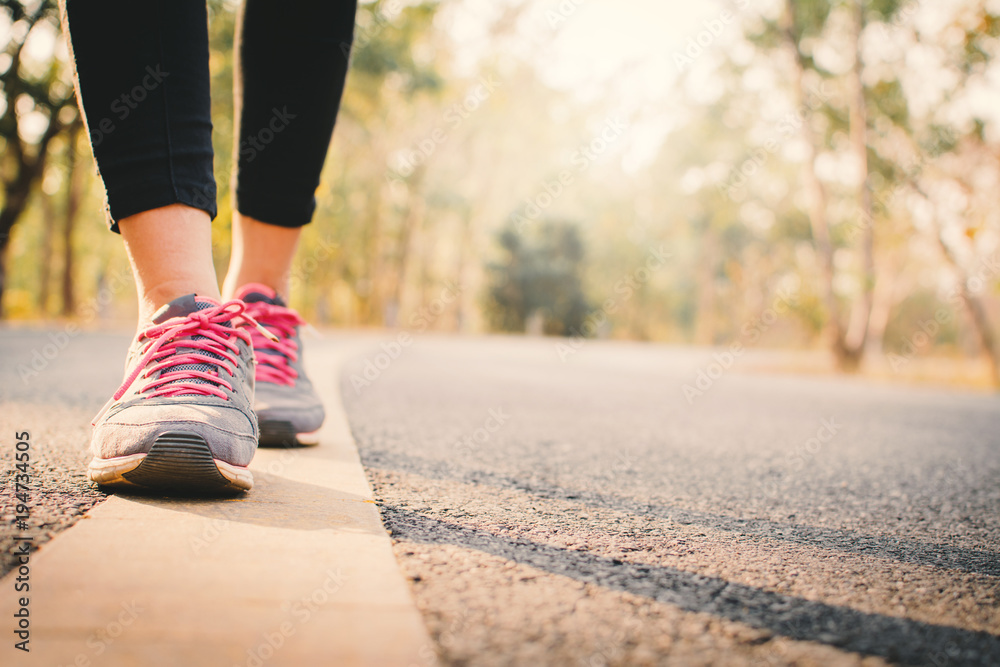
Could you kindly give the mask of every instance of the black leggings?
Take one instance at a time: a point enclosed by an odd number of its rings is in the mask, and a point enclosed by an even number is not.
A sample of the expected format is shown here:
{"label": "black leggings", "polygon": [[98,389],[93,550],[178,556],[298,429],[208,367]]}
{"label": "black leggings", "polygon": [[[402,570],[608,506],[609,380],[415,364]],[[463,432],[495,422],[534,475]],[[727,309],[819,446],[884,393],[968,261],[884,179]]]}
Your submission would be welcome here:
{"label": "black leggings", "polygon": [[[66,0],[65,15],[76,66],[78,90],[98,167],[106,189],[111,229],[117,231],[117,220],[140,212],[177,203],[205,210],[213,219],[217,212],[213,157],[207,13],[205,0]],[[235,68],[234,163],[236,167],[234,208],[244,215],[281,227],[298,227],[310,222],[315,209],[315,195],[344,87],[355,18],[356,0],[246,0],[237,30]]]}

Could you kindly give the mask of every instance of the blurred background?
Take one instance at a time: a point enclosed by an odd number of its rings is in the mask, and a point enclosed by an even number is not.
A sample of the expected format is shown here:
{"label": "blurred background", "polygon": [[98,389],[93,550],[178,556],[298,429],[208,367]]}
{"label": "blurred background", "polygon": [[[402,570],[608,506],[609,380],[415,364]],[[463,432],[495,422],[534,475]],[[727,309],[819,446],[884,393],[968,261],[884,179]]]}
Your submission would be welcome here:
{"label": "blurred background", "polygon": [[[652,0],[395,0],[360,4],[348,83],[318,199],[292,278],[294,304],[315,324],[477,334],[499,332],[553,336],[558,354],[589,338],[607,338],[760,350],[753,362],[780,369],[863,373],[875,378],[1000,387],[997,334],[1000,320],[1000,68],[997,62],[1000,2],[993,0],[849,0],[841,2],[750,0],[675,3]],[[86,328],[126,324],[134,314],[134,291],[121,241],[105,228],[102,189],[73,95],[71,68],[54,1],[0,2],[0,294],[3,319],[21,321],[73,318]],[[232,150],[232,48],[236,3],[210,0],[215,143],[220,212],[213,228],[220,276],[228,262]]]}

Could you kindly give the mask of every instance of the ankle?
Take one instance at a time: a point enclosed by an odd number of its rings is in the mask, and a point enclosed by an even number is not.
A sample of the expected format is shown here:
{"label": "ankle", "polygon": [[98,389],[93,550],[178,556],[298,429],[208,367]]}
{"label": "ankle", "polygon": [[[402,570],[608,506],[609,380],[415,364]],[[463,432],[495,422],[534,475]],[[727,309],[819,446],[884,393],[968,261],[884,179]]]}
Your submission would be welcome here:
{"label": "ankle", "polygon": [[277,276],[259,272],[240,272],[236,274],[227,275],[224,282],[222,294],[225,299],[231,299],[240,288],[248,284],[258,284],[263,285],[273,290],[287,302],[288,298],[290,282],[288,276]]}
{"label": "ankle", "polygon": [[212,254],[211,221],[207,212],[180,204],[166,206],[141,212],[121,219],[119,227],[132,268],[138,294],[140,328],[151,321],[153,315],[160,307],[181,296],[193,293],[216,299],[220,298]]}
{"label": "ankle", "polygon": [[211,281],[201,281],[186,279],[167,281],[146,287],[139,297],[139,328],[141,329],[152,323],[153,316],[163,306],[180,297],[191,294],[209,298],[220,301],[221,296],[217,285]]}
{"label": "ankle", "polygon": [[271,288],[287,300],[292,264],[300,234],[301,228],[287,228],[268,224],[235,211],[232,229],[233,236],[232,253],[223,292],[227,296],[231,296],[242,286],[251,283],[258,283]]}

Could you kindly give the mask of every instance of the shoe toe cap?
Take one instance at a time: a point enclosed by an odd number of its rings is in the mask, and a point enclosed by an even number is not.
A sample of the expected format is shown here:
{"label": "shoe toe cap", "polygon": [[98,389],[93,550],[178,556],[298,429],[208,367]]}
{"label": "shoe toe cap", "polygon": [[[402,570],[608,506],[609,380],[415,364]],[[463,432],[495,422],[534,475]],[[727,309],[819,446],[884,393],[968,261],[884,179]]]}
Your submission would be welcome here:
{"label": "shoe toe cap", "polygon": [[93,454],[101,458],[112,458],[148,452],[157,437],[168,432],[184,432],[199,435],[208,443],[214,458],[239,466],[247,466],[255,453],[257,442],[257,426],[255,417],[235,407],[200,404],[160,404],[128,406],[95,425],[92,442]]}
{"label": "shoe toe cap", "polygon": [[272,421],[289,422],[297,432],[306,433],[318,430],[324,421],[325,413],[322,403],[310,386],[286,387],[268,383],[259,383],[256,390],[254,408],[259,420],[263,422]]}

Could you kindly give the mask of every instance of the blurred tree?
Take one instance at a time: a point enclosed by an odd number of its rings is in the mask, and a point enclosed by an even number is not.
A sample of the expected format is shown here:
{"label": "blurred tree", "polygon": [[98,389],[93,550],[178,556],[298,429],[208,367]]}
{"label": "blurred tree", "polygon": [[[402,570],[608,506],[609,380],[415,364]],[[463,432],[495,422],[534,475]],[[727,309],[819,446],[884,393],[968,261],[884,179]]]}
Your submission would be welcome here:
{"label": "blurred tree", "polygon": [[582,288],[582,277],[584,261],[584,246],[576,225],[566,222],[544,221],[533,230],[518,231],[511,227],[502,229],[496,237],[505,255],[503,261],[489,265],[489,292],[488,315],[497,330],[523,333],[532,317],[541,317],[543,331],[548,334],[565,335],[583,335],[583,325],[588,313],[588,304]]}
{"label": "blurred tree", "polygon": [[803,163],[803,178],[808,199],[808,212],[821,271],[822,291],[827,311],[825,329],[838,366],[844,370],[857,370],[864,353],[872,305],[872,295],[875,278],[873,252],[874,235],[870,192],[868,188],[868,119],[865,90],[862,77],[863,66],[860,39],[864,28],[865,4],[862,0],[850,0],[849,7],[851,21],[849,42],[853,60],[849,75],[848,109],[850,142],[857,168],[858,196],[857,209],[862,260],[860,293],[852,311],[849,322],[844,322],[840,300],[836,290],[835,246],[832,239],[827,189],[816,173],[816,160],[821,150],[820,139],[815,136],[810,110],[807,72],[811,70],[823,76],[829,76],[802,47],[809,38],[822,33],[831,14],[832,4],[825,1],[801,2],[786,0],[780,28],[785,44],[792,51],[794,99],[805,116],[800,128],[808,152]]}
{"label": "blurred tree", "polygon": [[[971,225],[954,223],[954,185],[970,194],[980,190],[972,184],[986,171],[995,172],[996,142],[987,139],[990,122],[969,112],[974,106],[966,95],[985,83],[996,48],[997,22],[985,3],[974,0],[955,6],[947,24],[921,34],[912,19],[921,9],[917,4],[893,0],[785,1],[780,20],[768,22],[750,38],[763,53],[782,47],[791,53],[791,89],[800,113],[804,116],[799,128],[805,149],[801,175],[825,310],[825,334],[840,369],[856,370],[873,335],[880,340],[890,321],[893,308],[914,284],[913,276],[898,272],[915,249],[914,218],[921,219],[956,277],[958,302],[965,303],[970,323],[992,364],[994,381],[1000,383],[995,339],[988,310],[981,296],[967,286],[971,271],[985,260],[977,256],[976,243],[958,248],[976,235]],[[926,77],[898,66],[891,55],[895,47],[933,54],[944,67]],[[818,104],[808,98],[819,82],[832,83],[840,93]],[[818,172],[821,161],[828,167],[835,161],[850,167],[835,180]],[[922,118],[914,118],[911,106],[916,96],[938,97],[940,105],[918,104]],[[925,209],[901,203],[900,192],[909,189],[925,202]],[[995,247],[996,235],[984,234],[983,248]],[[872,67],[865,61],[866,54],[875,54]],[[849,58],[830,56],[835,48]],[[780,71],[783,62],[776,59],[772,66]],[[883,192],[876,199],[873,183]],[[954,101],[947,113],[944,101]],[[852,165],[841,159],[850,154]]]}
{"label": "blurred tree", "polygon": [[56,0],[40,0],[31,4],[15,0],[0,0],[0,6],[10,24],[10,40],[3,53],[6,66],[0,74],[0,98],[3,108],[0,118],[0,143],[3,149],[3,157],[0,163],[3,185],[3,202],[0,206],[0,307],[6,282],[7,253],[11,231],[26,209],[33,189],[43,173],[52,140],[77,118],[73,88],[69,82],[66,62],[57,57],[55,49],[50,49],[47,57],[39,61],[34,53],[26,58],[25,46],[33,39],[56,39],[59,33],[59,10]]}
{"label": "blurred tree", "polygon": [[984,86],[992,86],[991,66],[995,66],[997,39],[1000,35],[1000,21],[982,2],[954,19],[939,35],[936,44],[952,77],[945,96],[961,110],[954,116],[936,113],[936,109],[897,127],[907,140],[902,142],[903,162],[909,167],[902,171],[902,179],[925,205],[927,229],[953,277],[953,285],[947,299],[950,305],[961,305],[983,353],[989,361],[993,385],[1000,389],[1000,349],[988,301],[991,284],[994,288],[1000,276],[1000,221],[995,204],[995,189],[986,186],[1000,180],[1000,138],[996,120],[989,119],[989,111],[968,102]]}
{"label": "blurred tree", "polygon": [[75,251],[73,238],[83,193],[82,191],[84,170],[80,166],[79,139],[83,129],[82,119],[78,118],[66,130],[66,176],[65,201],[63,213],[62,244],[63,253],[61,289],[61,313],[65,318],[70,316],[75,312],[76,297],[74,273],[75,261],[74,263]]}
{"label": "blurred tree", "polygon": [[[361,3],[348,86],[320,189],[315,223],[307,227],[293,274],[295,304],[312,320],[348,325],[523,330],[530,319],[556,334],[587,322],[586,294],[596,303],[614,302],[604,330],[618,338],[812,348],[820,337],[843,369],[870,360],[897,349],[943,308],[960,314],[919,352],[976,354],[997,347],[1000,212],[992,200],[1000,170],[1000,132],[991,100],[997,75],[997,22],[988,0],[929,3],[894,0],[816,0],[754,4],[738,14],[745,30],[721,37],[670,85],[649,85],[652,63],[630,61],[611,76],[583,75],[579,84],[559,84],[549,71],[560,59],[557,31],[544,20],[544,2],[525,1],[472,7],[464,2]],[[126,269],[120,241],[101,226],[100,183],[87,164],[84,136],[74,168],[65,127],[48,144],[48,158],[15,228],[5,304],[10,317],[59,313],[58,295],[70,284],[84,314],[89,297]],[[64,51],[43,48],[56,26],[30,28],[28,15],[53,2],[0,2],[11,21],[11,35],[25,48],[19,73],[12,69],[15,41],[3,47],[3,154],[0,165],[6,189],[19,180],[15,136],[28,163],[35,157],[50,114],[25,91],[66,60]],[[212,231],[218,270],[224,270],[229,237],[232,124],[232,37],[236,2],[209,0],[214,134],[220,213]],[[521,215],[562,169],[573,178],[537,219],[573,220],[573,238],[588,250],[575,275],[559,234],[531,226],[518,236],[498,232],[511,212]],[[620,113],[628,129],[584,167],[572,160]],[[664,247],[670,257],[625,296],[615,288]],[[127,288],[116,289],[111,314],[133,297]],[[61,125],[73,124],[76,110],[68,108]],[[79,223],[67,217],[77,200]],[[80,198],[69,191],[77,175]]]}
{"label": "blurred tree", "polygon": [[[445,87],[438,69],[448,57],[444,47],[429,40],[439,3],[425,2],[400,8],[396,2],[378,2],[359,6],[355,42],[351,52],[350,85],[343,102],[338,127],[337,149],[357,142],[358,151],[350,161],[350,172],[344,173],[337,186],[339,198],[365,204],[359,207],[341,239],[354,251],[340,261],[340,273],[357,295],[362,320],[368,323],[396,323],[414,247],[413,239],[427,214],[422,184],[425,171],[423,162],[437,145],[431,136],[440,120],[440,99]],[[392,154],[408,144],[413,147],[395,164]]]}

